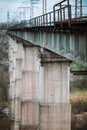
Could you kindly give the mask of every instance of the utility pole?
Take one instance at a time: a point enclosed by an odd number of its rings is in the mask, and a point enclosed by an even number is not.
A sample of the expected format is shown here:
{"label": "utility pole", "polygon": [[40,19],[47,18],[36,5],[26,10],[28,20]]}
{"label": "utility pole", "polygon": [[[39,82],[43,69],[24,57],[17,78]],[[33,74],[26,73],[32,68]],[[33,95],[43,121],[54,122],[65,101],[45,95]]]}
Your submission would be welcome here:
{"label": "utility pole", "polygon": [[18,7],[18,9],[22,9],[19,13],[20,22],[22,20],[26,20],[26,14],[27,12],[26,11],[31,7],[21,6],[23,7]]}
{"label": "utility pole", "polygon": [[30,19],[34,18],[33,17],[33,2],[34,1],[30,0]]}
{"label": "utility pole", "polygon": [[45,0],[45,13],[47,13],[47,0]]}
{"label": "utility pole", "polygon": [[[30,9],[29,12],[27,11],[29,15],[30,13],[30,17],[28,18],[32,19],[34,15],[34,4],[38,4],[39,3],[37,2],[41,0],[28,0],[29,1],[22,2],[22,6],[20,7],[18,7],[18,9],[22,9],[20,12],[19,16],[20,18],[23,17],[22,20],[25,20],[26,18],[26,10]],[[30,7],[26,6],[26,4],[24,3],[29,2],[29,6]]]}
{"label": "utility pole", "polygon": [[26,20],[26,14],[27,12],[26,11],[31,7],[22,7],[23,9],[23,20]]}
{"label": "utility pole", "polygon": [[7,13],[7,22],[9,22],[9,10]]}
{"label": "utility pole", "polygon": [[75,18],[80,17],[82,17],[82,0],[75,0]]}
{"label": "utility pole", "polygon": [[43,14],[45,14],[47,11],[47,0],[43,0],[43,8],[42,6],[43,10]]}
{"label": "utility pole", "polygon": [[8,10],[7,15],[7,28],[9,25],[9,17],[10,15]]}
{"label": "utility pole", "polygon": [[30,19],[32,19],[34,15],[34,8],[35,6],[34,5],[39,3],[37,2],[41,0],[30,0]]}

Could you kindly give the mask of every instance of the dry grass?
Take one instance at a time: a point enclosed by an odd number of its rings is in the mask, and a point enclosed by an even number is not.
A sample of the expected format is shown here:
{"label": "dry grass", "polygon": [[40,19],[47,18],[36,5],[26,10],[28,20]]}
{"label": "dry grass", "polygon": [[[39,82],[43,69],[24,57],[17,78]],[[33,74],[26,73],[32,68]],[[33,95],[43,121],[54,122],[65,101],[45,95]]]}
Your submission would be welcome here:
{"label": "dry grass", "polygon": [[72,108],[72,130],[87,130],[87,90],[85,89],[81,90],[83,89],[77,89],[77,90],[72,93],[71,93],[70,97]]}
{"label": "dry grass", "polygon": [[83,89],[84,90],[77,89],[76,91],[70,94],[70,99],[71,103],[74,103],[83,102],[87,103],[87,90]]}

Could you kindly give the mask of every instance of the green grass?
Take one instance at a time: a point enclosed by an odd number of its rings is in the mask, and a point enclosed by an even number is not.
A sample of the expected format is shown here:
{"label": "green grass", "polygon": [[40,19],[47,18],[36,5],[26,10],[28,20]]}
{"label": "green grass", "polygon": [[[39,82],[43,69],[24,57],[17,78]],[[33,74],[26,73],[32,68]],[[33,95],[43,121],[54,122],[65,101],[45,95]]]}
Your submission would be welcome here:
{"label": "green grass", "polygon": [[78,93],[82,94],[87,93],[87,89],[85,88],[76,88],[75,91],[71,92],[74,93]]}

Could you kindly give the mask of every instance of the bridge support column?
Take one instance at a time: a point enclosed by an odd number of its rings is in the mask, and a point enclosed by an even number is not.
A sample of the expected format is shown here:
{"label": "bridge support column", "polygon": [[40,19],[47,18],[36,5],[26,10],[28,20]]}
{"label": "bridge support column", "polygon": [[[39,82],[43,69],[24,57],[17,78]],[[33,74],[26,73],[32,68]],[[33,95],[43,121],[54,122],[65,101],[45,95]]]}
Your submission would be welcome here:
{"label": "bridge support column", "polygon": [[40,103],[40,114],[41,112],[40,119],[40,126],[41,130],[70,130],[71,118],[71,106],[69,102],[69,62],[65,59],[64,58],[54,54],[50,53],[46,54],[42,54],[42,61],[44,77],[44,88],[43,101],[44,102]]}
{"label": "bridge support column", "polygon": [[21,114],[22,120],[20,129],[23,130],[38,130],[39,126],[39,93],[40,95],[39,88],[39,64],[40,66],[38,55],[38,47],[33,47],[29,46],[31,47],[25,47],[24,52],[25,52],[24,55],[25,59],[24,57],[24,67],[22,75],[23,74],[22,82],[23,86],[22,93],[22,104],[21,102],[22,108],[21,108],[22,110],[22,116]]}
{"label": "bridge support column", "polygon": [[26,100],[34,100],[38,101],[39,99],[39,63],[38,52],[38,48],[36,47],[26,47],[25,50],[24,66],[24,69],[22,75],[23,73],[23,90],[22,97],[23,101]]}
{"label": "bridge support column", "polygon": [[15,38],[10,38],[9,43],[9,64],[10,68],[9,66],[10,82],[10,86],[9,91],[10,95],[11,111],[11,119],[12,121],[11,126],[11,130],[19,130],[19,126],[21,122],[21,95],[22,91],[21,93],[22,87],[22,70],[23,54],[23,46],[19,41],[18,44],[16,40],[13,39]]}
{"label": "bridge support column", "polygon": [[9,72],[10,72],[10,94],[12,99],[11,102],[11,110],[13,118],[13,121],[11,126],[11,130],[70,130],[71,114],[71,107],[69,101],[69,61],[66,59],[62,57],[47,51],[43,52],[41,50],[41,55],[40,52],[40,48],[33,46],[24,46],[22,42],[17,43],[16,41],[12,40],[12,46],[10,43],[10,54],[13,55],[9,58],[10,66]]}

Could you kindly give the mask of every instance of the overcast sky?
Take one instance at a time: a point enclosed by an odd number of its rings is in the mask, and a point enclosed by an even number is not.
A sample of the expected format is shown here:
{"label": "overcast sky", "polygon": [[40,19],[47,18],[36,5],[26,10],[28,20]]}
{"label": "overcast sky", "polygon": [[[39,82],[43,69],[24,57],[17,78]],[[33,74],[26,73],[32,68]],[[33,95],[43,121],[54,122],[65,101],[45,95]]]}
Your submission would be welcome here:
{"label": "overcast sky", "polygon": [[[29,2],[29,0],[0,0],[0,22],[7,21],[7,13],[9,10],[10,16],[10,20],[12,20],[12,19],[17,17],[17,13],[21,12],[21,7],[23,6],[30,7]],[[38,5],[33,5],[35,6],[34,9],[35,7],[34,11],[34,15],[40,15],[42,12],[42,0],[40,0],[41,2],[40,1]],[[62,0],[47,0],[47,5],[49,12],[52,8],[53,4],[55,4],[59,2],[60,1]],[[26,16],[28,17],[30,16],[27,16],[31,14],[27,14],[30,10],[30,8],[27,8],[26,12]],[[87,4],[87,0],[83,0],[83,3],[86,4]],[[21,15],[23,14],[21,14],[19,15],[18,13],[18,18],[19,16],[22,17]],[[76,0],[70,0],[72,2]]]}
{"label": "overcast sky", "polygon": [[[20,15],[19,13],[18,15],[18,11],[20,13],[22,11],[22,7],[21,9],[22,5],[24,7],[30,7],[30,6],[29,2],[30,4],[29,0],[0,0],[0,22],[3,21],[7,21],[7,13],[9,10],[10,16],[10,20],[14,17],[15,19],[15,16]],[[39,4],[33,6],[36,6],[34,7],[34,11],[33,15],[38,15],[42,13],[42,0],[40,0]],[[49,3],[50,8],[50,10],[54,3],[58,2],[56,1],[61,1],[59,0],[47,0],[47,7]],[[26,11],[27,14],[29,12],[30,14],[30,8],[28,8]],[[29,13],[28,15],[30,15]],[[23,17],[22,15],[21,17]]]}

